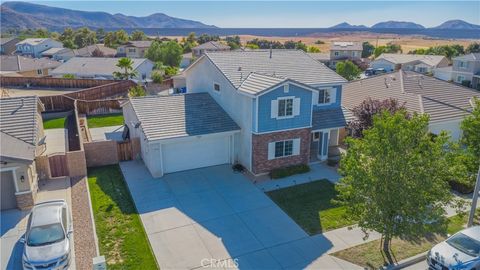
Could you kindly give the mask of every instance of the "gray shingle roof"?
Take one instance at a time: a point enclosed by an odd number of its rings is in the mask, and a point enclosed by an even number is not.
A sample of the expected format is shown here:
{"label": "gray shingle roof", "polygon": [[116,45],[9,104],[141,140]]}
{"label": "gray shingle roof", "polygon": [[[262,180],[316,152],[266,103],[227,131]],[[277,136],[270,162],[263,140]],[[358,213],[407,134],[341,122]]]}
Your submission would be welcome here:
{"label": "gray shingle roof", "polygon": [[[74,57],[62,64],[51,72],[51,73],[56,75],[61,74],[80,74],[84,76],[110,76],[116,71],[121,71],[121,69],[116,66],[120,58],[102,57]],[[143,58],[130,58],[133,62],[133,70],[135,70],[144,62],[150,60]]]}
{"label": "gray shingle roof", "polygon": [[17,45],[19,44],[23,44],[36,45],[40,44],[47,40],[49,40],[49,38],[27,38],[17,43]]}
{"label": "gray shingle roof", "polygon": [[40,69],[52,69],[61,65],[61,63],[57,61],[51,59],[43,58],[33,58],[25,57],[17,55],[2,55],[0,59],[1,59],[0,64],[0,71],[13,71],[17,72],[30,71]]}
{"label": "gray shingle roof", "polygon": [[425,113],[429,115],[432,122],[460,119],[471,112],[472,106],[470,102],[473,97],[480,97],[480,92],[463,86],[451,83],[410,71],[399,71],[392,73],[351,82],[343,86],[342,101],[342,105],[350,109],[358,105],[368,97],[383,100],[389,98],[397,99],[400,103],[404,103],[409,112]]}
{"label": "gray shingle roof", "polygon": [[220,106],[215,101],[208,93],[192,93],[190,94],[153,97],[131,98],[130,101],[137,117],[141,123],[142,128],[147,140],[156,140],[209,134],[216,133],[240,130],[240,128]]}
{"label": "gray shingle roof", "polygon": [[39,125],[37,117],[37,109],[42,106],[37,96],[27,96],[21,97],[0,98],[0,131],[4,132],[11,136],[26,142],[30,144],[35,145],[39,139],[37,135]]}
{"label": "gray shingle roof", "polygon": [[329,61],[330,59],[330,54],[328,53],[307,53],[309,56],[318,61]]}
{"label": "gray shingle roof", "polygon": [[342,127],[346,127],[347,121],[351,118],[351,114],[347,113],[349,111],[339,107],[338,108],[326,109],[317,109],[313,111],[312,122],[312,130],[316,130],[329,128]]}
{"label": "gray shingle roof", "polygon": [[4,158],[8,158],[16,160],[20,160],[33,161],[35,157],[35,146],[31,145],[26,142],[9,135],[5,133],[0,131],[0,157]]}
{"label": "gray shingle roof", "polygon": [[272,56],[270,59],[270,51],[266,50],[238,51],[214,52],[208,52],[204,55],[222,72],[235,88],[238,88],[250,73],[257,73],[291,79],[307,85],[312,85],[332,83],[343,83],[347,81],[342,77],[321,63],[315,60],[302,51],[298,50],[272,50]]}
{"label": "gray shingle roof", "polygon": [[395,64],[403,64],[412,62],[417,61],[419,61],[431,66],[435,67],[436,66],[446,59],[446,57],[445,56],[437,55],[424,55],[406,54],[384,53],[383,53],[374,60],[383,59]]}
{"label": "gray shingle roof", "polygon": [[453,60],[468,61],[473,61],[477,60],[480,61],[480,53],[472,53],[468,54],[460,56],[453,58]]}
{"label": "gray shingle roof", "polygon": [[146,48],[150,47],[152,43],[152,41],[130,41],[126,44],[127,46],[125,47],[131,47]]}
{"label": "gray shingle roof", "polygon": [[230,47],[226,45],[216,41],[211,41],[204,43],[197,46],[192,49],[194,49],[201,50],[199,49],[210,50],[215,50],[217,49],[222,50],[226,50],[230,49]]}
{"label": "gray shingle roof", "polygon": [[286,80],[287,79],[283,78],[256,73],[252,73],[247,76],[247,77],[242,83],[238,89],[240,91],[242,91],[249,94],[255,95],[263,91],[264,90],[274,86]]}

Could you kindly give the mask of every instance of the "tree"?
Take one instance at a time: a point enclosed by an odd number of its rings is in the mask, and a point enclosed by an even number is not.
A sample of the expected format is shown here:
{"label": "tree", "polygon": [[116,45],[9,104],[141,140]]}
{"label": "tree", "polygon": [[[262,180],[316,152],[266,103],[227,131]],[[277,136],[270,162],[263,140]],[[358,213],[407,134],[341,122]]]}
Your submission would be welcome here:
{"label": "tree", "polygon": [[154,70],[153,72],[152,70],[151,77],[154,83],[159,83],[160,85],[163,81],[163,75],[161,71],[159,70]]}
{"label": "tree", "polygon": [[336,65],[336,72],[340,75],[346,79],[350,81],[358,78],[361,73],[361,69],[352,62],[348,60],[346,61],[338,62]]}
{"label": "tree", "polygon": [[177,42],[173,41],[163,42],[154,41],[151,46],[147,49],[144,56],[154,62],[160,62],[167,66],[178,67],[180,64],[182,57],[183,50],[181,46]]}
{"label": "tree", "polygon": [[92,31],[86,27],[84,27],[75,31],[73,39],[74,43],[77,48],[81,48],[87,46],[92,45],[97,43],[96,32]]}
{"label": "tree", "polygon": [[470,149],[475,156],[480,157],[480,99],[475,97],[473,101],[474,107],[471,114],[462,121],[461,126],[463,133],[461,141],[468,149]]}
{"label": "tree", "polygon": [[73,74],[65,74],[61,77],[63,78],[68,79],[75,79],[75,75]]}
{"label": "tree", "polygon": [[395,53],[402,52],[401,46],[393,43],[388,43],[387,45],[383,46],[379,46],[374,49],[373,53],[376,59],[380,54],[385,53]]}
{"label": "tree", "polygon": [[401,110],[405,110],[405,103],[401,104],[395,99],[391,98],[383,100],[380,100],[368,98],[366,100],[362,101],[362,103],[352,109],[352,112],[356,119],[348,123],[348,128],[352,137],[357,138],[361,138],[364,130],[370,129],[373,125],[374,116],[382,112],[387,112],[393,114]]}
{"label": "tree", "polygon": [[186,39],[186,42],[191,43],[192,43],[192,44],[196,42],[196,39],[195,32],[190,32]]}
{"label": "tree", "polygon": [[374,123],[372,128],[364,131],[364,137],[360,139],[347,138],[346,142],[349,146],[347,153],[340,162],[340,172],[344,176],[336,187],[339,193],[339,203],[346,206],[347,214],[358,221],[358,225],[368,237],[368,230],[378,231],[382,236],[382,249],[388,263],[393,263],[391,252],[391,240],[396,237],[409,240],[415,240],[429,233],[444,232],[446,221],[444,206],[451,203],[452,197],[447,181],[449,165],[444,146],[448,143],[448,137],[445,133],[441,133],[434,139],[428,134],[428,115],[415,115],[409,118],[404,110],[393,114],[384,112],[374,117]]}
{"label": "tree", "polygon": [[472,53],[479,53],[480,51],[480,43],[475,42],[470,44],[469,45],[465,51],[467,54]]}
{"label": "tree", "polygon": [[144,88],[140,85],[135,85],[137,86],[133,86],[129,89],[128,94],[131,97],[139,97],[146,96],[146,92]]}
{"label": "tree", "polygon": [[136,76],[138,72],[133,71],[133,61],[129,58],[120,58],[117,64],[115,65],[123,70],[121,72],[117,71],[116,70],[113,74],[114,77],[119,79],[126,80],[130,79]]}
{"label": "tree", "polygon": [[136,30],[132,32],[130,39],[134,41],[139,41],[146,40],[147,37],[146,36],[144,32],[139,30]]}
{"label": "tree", "polygon": [[321,52],[319,48],[314,46],[309,46],[307,51],[310,53],[319,53]]}
{"label": "tree", "polygon": [[129,39],[128,34],[125,30],[121,29],[123,30],[119,30],[114,33],[115,39],[116,44],[121,45],[119,44],[124,44],[129,41],[127,40]]}
{"label": "tree", "polygon": [[256,44],[251,43],[247,43],[245,47],[249,49],[256,50],[254,49],[259,49],[259,46]]}
{"label": "tree", "polygon": [[239,49],[241,46],[241,41],[239,36],[237,35],[232,37],[227,36],[225,40],[226,41],[228,46],[229,46],[231,50]]}
{"label": "tree", "polygon": [[373,45],[368,42],[363,42],[362,45],[363,48],[362,53],[362,58],[367,58],[371,56],[374,52],[375,48]]}

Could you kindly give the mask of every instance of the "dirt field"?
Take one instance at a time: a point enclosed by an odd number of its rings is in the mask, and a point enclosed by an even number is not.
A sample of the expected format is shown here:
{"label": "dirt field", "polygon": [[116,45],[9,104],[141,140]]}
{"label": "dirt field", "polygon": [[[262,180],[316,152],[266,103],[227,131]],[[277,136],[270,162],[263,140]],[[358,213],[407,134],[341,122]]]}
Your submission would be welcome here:
{"label": "dirt field", "polygon": [[30,96],[35,95],[40,96],[44,96],[57,95],[64,94],[80,90],[82,89],[70,88],[27,88],[23,88],[5,87],[1,87],[0,90],[1,93],[1,97],[9,97]]}
{"label": "dirt field", "polygon": [[[335,33],[321,34],[299,37],[300,36],[290,37],[268,37],[248,35],[240,35],[241,40],[243,45],[244,43],[255,38],[279,41],[282,43],[289,40],[300,41],[310,46],[316,46],[323,52],[328,52],[330,47],[330,43],[334,41],[360,41],[362,42],[367,41],[374,45],[378,45],[379,46],[384,45],[390,42],[401,45],[403,52],[407,53],[412,50],[419,48],[427,48],[432,46],[445,45],[459,44],[465,47],[475,41],[480,43],[480,40],[470,39],[452,40],[431,38],[422,36],[413,36],[390,34],[362,33],[355,32],[357,33]],[[325,42],[325,44],[316,44],[314,43],[319,40]],[[168,37],[171,38],[178,38],[179,40],[183,37]]]}

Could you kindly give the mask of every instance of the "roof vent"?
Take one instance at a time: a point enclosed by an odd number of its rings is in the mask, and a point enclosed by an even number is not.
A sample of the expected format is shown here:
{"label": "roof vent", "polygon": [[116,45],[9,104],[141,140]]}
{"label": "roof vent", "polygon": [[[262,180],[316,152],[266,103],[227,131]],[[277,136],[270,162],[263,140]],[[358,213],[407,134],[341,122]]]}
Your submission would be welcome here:
{"label": "roof vent", "polygon": [[420,88],[423,88],[423,81],[424,77],[423,76],[419,76],[418,80],[418,84]]}
{"label": "roof vent", "polygon": [[270,58],[272,58],[272,43],[270,43],[269,57]]}
{"label": "roof vent", "polygon": [[385,76],[384,81],[386,88],[389,88],[390,86],[390,82],[388,82],[388,78],[386,77]]}

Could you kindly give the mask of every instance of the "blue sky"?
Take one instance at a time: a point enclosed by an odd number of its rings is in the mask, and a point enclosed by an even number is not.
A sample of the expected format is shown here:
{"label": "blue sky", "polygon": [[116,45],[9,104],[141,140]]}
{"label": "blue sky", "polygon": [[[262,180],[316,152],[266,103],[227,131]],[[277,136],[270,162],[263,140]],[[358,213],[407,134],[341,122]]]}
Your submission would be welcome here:
{"label": "blue sky", "polygon": [[161,12],[171,16],[200,21],[207,24],[211,24],[221,27],[252,27],[256,28],[285,27],[293,28],[298,27],[328,27],[346,21],[352,24],[364,24],[368,26],[380,21],[393,20],[412,21],[430,27],[438,25],[446,20],[455,19],[461,19],[474,24],[480,24],[480,1],[363,1],[112,1],[75,1],[71,0],[57,1],[49,1],[37,0],[32,2],[41,3],[52,6],[89,11],[104,11],[110,13],[120,13],[136,16],[144,16],[157,12]]}

